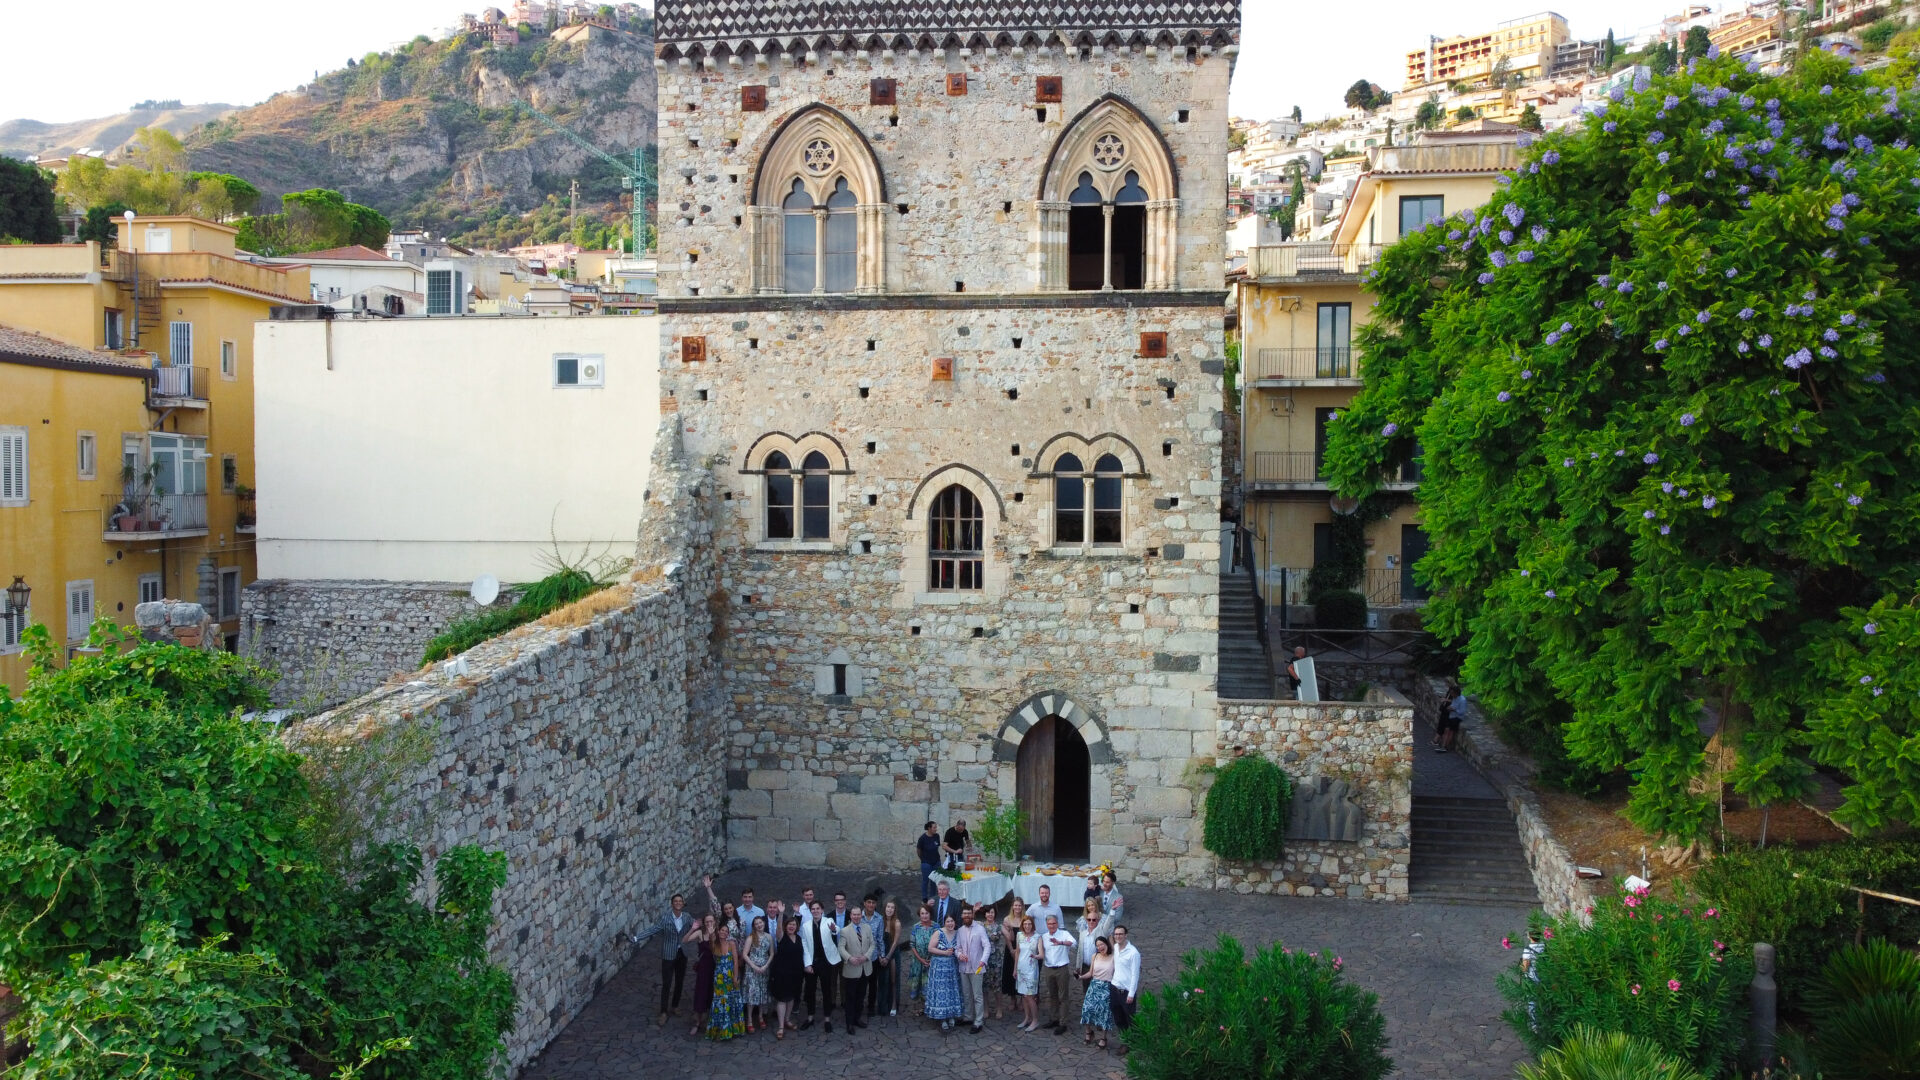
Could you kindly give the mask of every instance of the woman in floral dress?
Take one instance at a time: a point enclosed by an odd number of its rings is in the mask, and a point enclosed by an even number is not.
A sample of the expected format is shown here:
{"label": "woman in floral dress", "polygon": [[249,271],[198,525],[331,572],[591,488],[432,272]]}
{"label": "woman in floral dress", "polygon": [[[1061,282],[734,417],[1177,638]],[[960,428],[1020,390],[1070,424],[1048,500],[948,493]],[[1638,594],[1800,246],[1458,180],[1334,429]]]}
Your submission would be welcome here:
{"label": "woman in floral dress", "polygon": [[766,1014],[765,1007],[772,1004],[769,982],[769,969],[775,942],[773,936],[767,932],[766,916],[755,916],[752,922],[752,932],[745,949],[746,981],[747,985],[746,1002],[748,1009],[746,1029],[749,1034],[765,1025]]}
{"label": "woman in floral dress", "polygon": [[941,929],[933,934],[929,947],[931,957],[927,985],[926,1014],[929,1018],[941,1021],[942,1030],[952,1029],[954,1020],[963,1015],[964,1005],[960,987],[958,964],[955,957],[958,943],[956,916],[948,915]]}
{"label": "woman in floral dress", "polygon": [[981,905],[980,913],[990,944],[982,981],[982,994],[986,1003],[992,1007],[993,1019],[1005,1019],[999,995],[1005,962],[1005,950],[996,919],[997,911],[992,905]]}
{"label": "woman in floral dress", "polygon": [[706,1037],[717,1042],[746,1034],[744,1019],[744,993],[740,985],[740,952],[723,925],[717,930],[717,941],[713,949],[714,969],[711,1009],[706,1030]]}
{"label": "woman in floral dress", "polygon": [[1016,987],[1025,1021],[1018,1029],[1030,1033],[1038,1027],[1038,1010],[1037,997],[1039,977],[1038,939],[1033,918],[1023,914],[1016,942]]}
{"label": "woman in floral dress", "polygon": [[1099,1033],[1099,1048],[1106,1049],[1106,1031],[1114,1027],[1114,1019],[1111,1008],[1112,980],[1115,968],[1115,958],[1109,937],[1096,937],[1094,954],[1091,961],[1078,978],[1088,983],[1084,993],[1081,1022],[1086,1028],[1085,1043],[1092,1044],[1097,1029]]}
{"label": "woman in floral dress", "polygon": [[931,908],[923,906],[920,910],[918,923],[911,933],[911,955],[909,971],[910,1000],[921,1000],[925,995],[927,976],[931,958],[929,951],[931,940],[937,930],[931,922]]}

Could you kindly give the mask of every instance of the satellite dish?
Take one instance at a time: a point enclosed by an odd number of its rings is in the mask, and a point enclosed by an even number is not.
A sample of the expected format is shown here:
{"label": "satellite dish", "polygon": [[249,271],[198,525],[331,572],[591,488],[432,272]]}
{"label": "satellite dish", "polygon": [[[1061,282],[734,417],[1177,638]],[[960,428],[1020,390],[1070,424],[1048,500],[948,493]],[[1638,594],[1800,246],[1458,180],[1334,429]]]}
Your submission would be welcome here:
{"label": "satellite dish", "polygon": [[500,591],[500,583],[494,575],[488,574],[482,574],[474,580],[470,589],[470,595],[475,602],[483,607],[491,604],[497,599]]}
{"label": "satellite dish", "polygon": [[1330,499],[1330,508],[1333,513],[1343,516],[1349,516],[1355,513],[1361,501],[1356,498],[1335,496]]}

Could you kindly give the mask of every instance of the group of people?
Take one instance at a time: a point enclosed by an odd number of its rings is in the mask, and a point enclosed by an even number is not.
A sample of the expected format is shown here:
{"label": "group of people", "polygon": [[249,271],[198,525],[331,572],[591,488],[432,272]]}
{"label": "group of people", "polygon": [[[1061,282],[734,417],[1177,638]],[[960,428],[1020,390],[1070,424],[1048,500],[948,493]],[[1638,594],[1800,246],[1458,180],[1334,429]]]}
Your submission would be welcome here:
{"label": "group of people", "polygon": [[894,901],[869,896],[852,906],[843,892],[834,892],[830,908],[808,888],[790,909],[777,898],[757,907],[752,888],[743,890],[738,903],[719,901],[706,875],[707,914],[692,916],[678,893],[655,928],[661,945],[660,1025],[679,1015],[688,969],[692,967],[691,1034],[721,1041],[772,1028],[777,1040],[820,1023],[831,1034],[837,1001],[846,1034],[867,1028],[866,1018],[918,1008],[944,1031],[967,1025],[978,1035],[988,1019],[1017,1013],[1019,1031],[1067,1034],[1071,988],[1082,985],[1078,1019],[1087,1043],[1106,1047],[1109,1031],[1127,1026],[1140,989],[1140,957],[1120,919],[1125,902],[1112,875],[1088,878],[1081,916],[1070,920],[1043,884],[1033,906],[1015,898],[1004,922],[993,904],[966,905],[941,881],[909,924]]}

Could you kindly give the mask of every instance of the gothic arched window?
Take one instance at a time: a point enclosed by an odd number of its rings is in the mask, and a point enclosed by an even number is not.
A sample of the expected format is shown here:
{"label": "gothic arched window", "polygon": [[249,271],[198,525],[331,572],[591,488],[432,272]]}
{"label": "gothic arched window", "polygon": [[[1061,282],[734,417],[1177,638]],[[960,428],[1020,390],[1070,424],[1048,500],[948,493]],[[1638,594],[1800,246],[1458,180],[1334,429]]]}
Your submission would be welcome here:
{"label": "gothic arched window", "polygon": [[1048,290],[1109,290],[1164,289],[1176,287],[1177,173],[1164,141],[1146,118],[1124,100],[1109,96],[1075,119],[1054,146],[1041,186],[1039,239],[1042,269],[1041,288]]}
{"label": "gothic arched window", "polygon": [[765,472],[765,538],[771,540],[791,540],[795,534],[795,492],[790,460],[783,452],[775,451],[767,456],[762,467]]}
{"label": "gothic arched window", "polygon": [[824,240],[824,291],[832,293],[853,292],[856,286],[857,238],[856,200],[845,178],[840,178],[826,202],[826,212],[823,226]]}
{"label": "gothic arched window", "polygon": [[929,515],[929,568],[928,587],[933,590],[952,591],[958,590],[977,591],[983,587],[985,538],[982,507],[973,493],[958,483],[945,488],[933,498]]}
{"label": "gothic arched window", "polygon": [[783,273],[784,291],[791,293],[813,293],[816,279],[817,225],[813,201],[802,180],[795,179],[783,204]]}
{"label": "gothic arched window", "polygon": [[781,125],[759,159],[749,208],[753,287],[759,294],[876,293],[884,290],[884,238],[887,198],[879,166],[863,136],[837,112],[821,104],[807,107]]}
{"label": "gothic arched window", "polygon": [[1054,544],[1059,545],[1084,543],[1086,538],[1086,495],[1082,461],[1075,455],[1068,453],[1061,456],[1054,464],[1055,488],[1055,519]]}
{"label": "gothic arched window", "polygon": [[1093,491],[1093,518],[1092,541],[1095,545],[1120,544],[1123,538],[1123,525],[1124,469],[1119,458],[1108,453],[1096,461],[1092,483]]}
{"label": "gothic arched window", "polygon": [[816,450],[807,454],[803,462],[801,483],[802,523],[802,538],[808,540],[827,540],[830,535],[830,463],[824,454]]}

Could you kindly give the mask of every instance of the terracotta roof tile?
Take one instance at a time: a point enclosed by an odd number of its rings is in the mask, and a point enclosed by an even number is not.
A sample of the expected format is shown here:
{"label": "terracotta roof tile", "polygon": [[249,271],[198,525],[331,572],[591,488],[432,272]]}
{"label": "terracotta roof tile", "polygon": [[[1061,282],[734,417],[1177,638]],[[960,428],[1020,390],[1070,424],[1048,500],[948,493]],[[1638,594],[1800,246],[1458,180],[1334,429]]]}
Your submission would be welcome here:
{"label": "terracotta roof tile", "polygon": [[1095,31],[1178,30],[1218,31],[1238,40],[1241,0],[659,0],[656,7],[657,39],[664,42],[752,36],[847,32],[878,34],[936,32],[1091,30]]}
{"label": "terracotta roof tile", "polygon": [[63,364],[78,364],[117,370],[149,371],[154,357],[148,353],[122,353],[76,347],[27,330],[0,324],[0,360],[21,362],[50,361]]}

